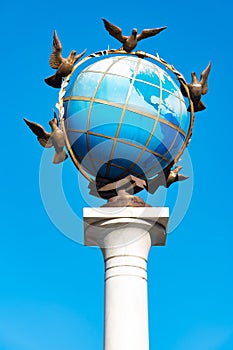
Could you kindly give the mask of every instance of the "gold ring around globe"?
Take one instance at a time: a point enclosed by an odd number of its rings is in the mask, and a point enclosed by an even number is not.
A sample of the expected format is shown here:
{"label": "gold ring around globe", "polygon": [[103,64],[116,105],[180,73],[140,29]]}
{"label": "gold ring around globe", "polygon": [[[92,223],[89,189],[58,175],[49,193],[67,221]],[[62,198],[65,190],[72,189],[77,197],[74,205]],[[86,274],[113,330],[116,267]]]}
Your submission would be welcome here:
{"label": "gold ring around globe", "polygon": [[[159,63],[174,74],[182,85],[186,92],[189,101],[190,107],[190,123],[187,135],[185,140],[179,152],[173,161],[175,165],[179,160],[185,149],[188,145],[190,141],[192,135],[192,131],[194,122],[194,106],[190,96],[190,92],[185,79],[183,75],[172,65],[167,62],[163,59],[158,56],[160,55],[155,56],[151,54],[142,51],[132,52],[127,52],[123,50],[116,50],[112,49],[110,50],[105,50],[96,52],[89,55],[85,57],[76,64],[70,75],[67,76],[62,85],[61,90],[65,88],[69,81],[70,77],[77,68],[82,65],[87,61],[91,59],[101,57],[105,57],[109,55],[122,55],[126,56],[128,55],[146,58],[148,58]],[[94,181],[84,169],[75,156],[66,133],[64,122],[64,118],[61,112],[60,118],[61,126],[64,133],[66,146],[70,156],[73,162],[77,168],[81,173],[88,181],[92,182]],[[58,103],[59,109],[60,111],[63,110],[63,98],[61,98]],[[60,94],[63,96],[65,94]]]}

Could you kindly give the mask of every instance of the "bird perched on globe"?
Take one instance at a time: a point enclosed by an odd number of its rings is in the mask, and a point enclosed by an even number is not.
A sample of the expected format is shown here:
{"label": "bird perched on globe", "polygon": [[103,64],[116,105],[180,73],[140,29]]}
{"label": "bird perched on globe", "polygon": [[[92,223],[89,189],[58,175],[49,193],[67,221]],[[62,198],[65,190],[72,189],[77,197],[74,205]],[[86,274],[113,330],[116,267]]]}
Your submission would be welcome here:
{"label": "bird perched on globe", "polygon": [[[203,110],[207,108],[201,100],[201,96],[207,94],[208,90],[208,77],[210,72],[211,66],[211,61],[203,72],[202,72],[200,77],[200,81],[199,81],[195,72],[191,72],[192,79],[191,83],[187,84],[187,85],[189,89],[191,98],[194,104],[194,112],[202,111]],[[181,91],[184,96],[188,98],[187,93],[182,84],[181,85]],[[187,110],[190,111],[190,105]]]}
{"label": "bird perched on globe", "polygon": [[33,122],[30,121],[25,118],[24,119],[25,122],[36,136],[39,142],[43,147],[48,148],[54,147],[55,151],[53,161],[54,164],[58,164],[63,162],[68,156],[64,150],[65,143],[64,139],[64,135],[62,131],[58,126],[58,123],[56,114],[54,111],[54,118],[49,121],[49,124],[51,128],[51,132],[50,133],[45,131],[45,130],[40,124]]}
{"label": "bird perched on globe", "polygon": [[144,29],[139,35],[136,28],[133,28],[130,36],[126,36],[122,34],[122,29],[106,20],[106,19],[102,18],[104,25],[106,29],[109,33],[111,35],[121,42],[123,44],[122,49],[126,51],[126,52],[130,52],[136,48],[138,41],[139,41],[146,38],[154,36],[158,34],[162,31],[168,27],[155,28],[151,29]]}
{"label": "bird perched on globe", "polygon": [[62,79],[63,78],[69,75],[72,71],[74,64],[85,54],[86,50],[86,48],[84,51],[77,55],[75,50],[72,50],[67,58],[62,57],[62,45],[57,35],[56,31],[54,31],[53,42],[52,52],[50,56],[50,65],[52,68],[57,70],[55,74],[47,78],[45,78],[45,82],[49,85],[56,88],[60,88],[61,87]]}
{"label": "bird perched on globe", "polygon": [[[62,47],[55,30],[50,65],[58,71],[51,77],[47,78],[46,82],[55,87],[61,86],[57,107],[59,111],[59,125],[55,125],[62,133],[64,143],[74,164],[89,182],[90,194],[107,199],[109,206],[143,206],[147,205],[135,194],[145,189],[152,194],[161,186],[168,188],[175,182],[184,180],[188,178],[180,173],[181,167],[177,163],[190,141],[194,119],[194,112],[205,109],[200,97],[208,91],[207,81],[211,65],[204,70],[199,81],[192,72],[192,81],[189,85],[182,74],[158,55],[154,55],[141,51],[133,52],[139,40],[156,35],[167,27],[144,30],[138,35],[136,30],[132,30],[132,35],[127,37],[123,35],[120,28],[103,19],[105,27],[109,33],[123,44],[122,48],[118,50],[109,50],[98,51],[83,58],[84,52],[77,56],[72,51],[67,60],[61,56]],[[39,138],[42,130],[35,132],[35,124],[24,120]],[[190,106],[187,108],[184,97],[188,98]]]}

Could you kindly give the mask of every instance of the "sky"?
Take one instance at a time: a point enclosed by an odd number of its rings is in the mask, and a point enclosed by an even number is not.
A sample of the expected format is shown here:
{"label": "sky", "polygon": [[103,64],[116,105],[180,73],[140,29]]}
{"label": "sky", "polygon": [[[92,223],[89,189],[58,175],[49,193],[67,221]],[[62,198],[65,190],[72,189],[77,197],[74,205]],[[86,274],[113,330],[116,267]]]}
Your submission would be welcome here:
{"label": "sky", "polygon": [[[188,81],[193,70],[199,75],[211,59],[212,68],[209,78],[209,93],[202,98],[208,109],[196,115],[191,143],[181,161],[183,173],[191,177],[183,184],[175,184],[166,195],[165,205],[170,206],[171,212],[178,208],[171,219],[166,247],[153,247],[148,258],[148,275],[150,349],[169,350],[233,350],[233,260],[232,207],[231,198],[233,194],[231,181],[232,123],[230,106],[232,78],[231,60],[232,52],[232,23],[233,4],[229,1],[197,0],[193,2],[168,0],[164,3],[160,1],[134,2],[125,1],[112,2],[98,1],[78,2],[14,0],[2,3],[0,12],[1,58],[2,133],[0,187],[1,192],[0,279],[0,350],[57,350],[92,349],[99,350],[103,348],[104,266],[101,252],[98,248],[84,247],[81,243],[68,238],[76,228],[79,237],[83,237],[82,206],[102,205],[89,198],[85,182],[78,174],[70,158],[61,166],[51,166],[52,152],[44,152],[23,121],[24,117],[38,122],[48,129],[48,122],[58,97],[58,91],[46,85],[43,79],[53,73],[48,61],[51,50],[53,30],[56,29],[62,43],[64,56],[73,48],[80,52],[87,47],[87,54],[108,48],[118,48],[118,42],[103,29],[102,16],[121,27],[126,35],[135,26],[139,30],[167,25],[167,29],[157,37],[144,40],[137,47],[152,54],[157,53],[178,69]],[[51,198],[57,182],[61,177],[64,182],[63,196],[71,209],[67,215],[66,209],[56,196]],[[150,205],[161,205],[159,195],[149,197]]]}

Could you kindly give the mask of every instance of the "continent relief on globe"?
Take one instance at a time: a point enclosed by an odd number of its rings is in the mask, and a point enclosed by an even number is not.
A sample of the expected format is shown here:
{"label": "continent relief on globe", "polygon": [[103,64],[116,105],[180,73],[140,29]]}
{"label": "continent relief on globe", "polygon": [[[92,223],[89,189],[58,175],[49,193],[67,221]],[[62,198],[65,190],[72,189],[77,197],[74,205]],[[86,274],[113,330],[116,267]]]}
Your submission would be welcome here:
{"label": "continent relief on globe", "polygon": [[63,99],[65,132],[72,150],[73,158],[88,174],[94,177],[98,176],[112,180],[123,178],[131,174],[142,179],[150,179],[170,164],[179,153],[186,139],[190,125],[190,119],[183,97],[179,88],[170,76],[163,69],[147,60],[131,56],[116,56],[101,59],[80,71],[74,70],[71,76]]}

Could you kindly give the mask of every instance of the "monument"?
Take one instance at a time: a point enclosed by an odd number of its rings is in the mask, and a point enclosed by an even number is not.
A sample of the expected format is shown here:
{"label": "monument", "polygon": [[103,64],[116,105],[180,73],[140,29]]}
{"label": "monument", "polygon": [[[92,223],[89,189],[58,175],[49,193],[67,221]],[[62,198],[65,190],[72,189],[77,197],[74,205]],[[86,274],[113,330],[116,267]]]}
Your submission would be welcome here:
{"label": "monument", "polygon": [[62,47],[56,32],[54,33],[53,48],[50,58],[50,66],[58,71],[52,76],[45,79],[46,83],[56,88],[60,88],[57,105],[58,113],[50,123],[52,133],[47,133],[39,124],[24,120],[36,135],[43,147],[55,147],[54,163],[63,162],[67,157],[64,145],[76,167],[89,182],[89,195],[104,198],[107,202],[100,208],[83,208],[85,246],[98,246],[102,251],[105,264],[105,327],[104,350],[149,350],[147,284],[147,259],[151,246],[165,246],[169,213],[168,208],[152,207],[136,194],[143,190],[153,194],[161,186],[170,187],[174,182],[188,179],[179,173],[182,167],[177,164],[191,138],[194,120],[194,113],[206,109],[200,97],[208,91],[207,81],[211,64],[202,72],[200,82],[192,72],[192,82],[188,84],[183,75],[163,59],[143,51],[134,50],[138,41],[157,34],[167,27],[147,29],[138,34],[135,28],[130,36],[124,36],[120,28],[103,19],[105,27],[109,33],[122,43],[122,48],[116,50],[110,49],[96,52],[84,57],[85,51],[78,55],[73,49],[67,59],[61,57]]}

